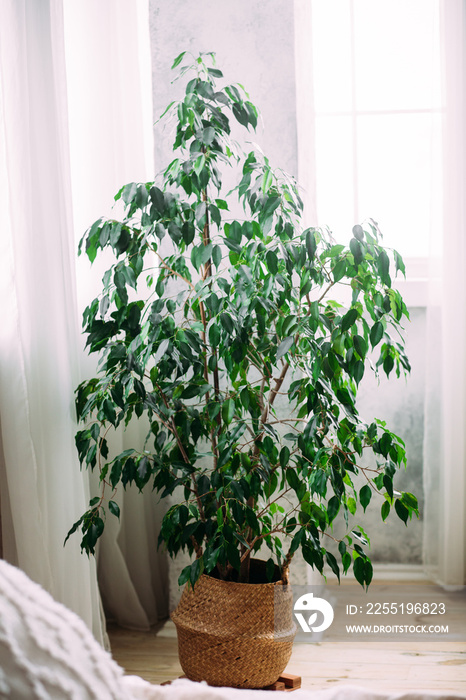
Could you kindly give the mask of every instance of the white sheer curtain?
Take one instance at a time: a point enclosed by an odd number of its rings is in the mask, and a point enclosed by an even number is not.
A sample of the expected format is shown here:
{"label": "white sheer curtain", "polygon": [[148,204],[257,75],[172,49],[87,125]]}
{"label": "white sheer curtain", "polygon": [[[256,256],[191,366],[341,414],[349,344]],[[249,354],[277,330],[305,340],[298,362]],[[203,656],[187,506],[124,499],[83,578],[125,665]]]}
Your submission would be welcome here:
{"label": "white sheer curtain", "polygon": [[0,413],[3,449],[1,472],[1,500],[5,558],[17,564],[31,577],[84,619],[99,641],[104,641],[94,563],[81,555],[77,540],[63,548],[64,535],[87,502],[86,488],[79,470],[74,445],[73,388],[78,378],[78,337],[70,198],[61,1],[45,0],[39,3],[26,0],[2,0],[0,7]]}
{"label": "white sheer curtain", "polygon": [[[95,561],[81,554],[77,534],[63,547],[65,533],[88,505],[87,475],[81,475],[75,449],[74,389],[82,379],[95,373],[95,359],[85,356],[80,328],[81,311],[97,292],[101,277],[99,269],[91,271],[84,258],[76,266],[77,239],[96,218],[109,213],[114,193],[127,181],[152,178],[152,114],[147,1],[94,0],[0,0],[0,418],[1,428],[0,483],[4,554],[84,619],[100,641],[104,641]],[[155,546],[159,510],[151,493],[142,497],[130,490],[122,496],[122,523],[110,516],[98,563],[102,599],[112,617],[129,626],[147,627],[166,613],[164,572]],[[114,449],[121,450],[126,438],[118,435]]]}
{"label": "white sheer curtain", "polygon": [[[466,0],[441,0],[441,25],[443,52],[443,77],[445,110],[443,132],[444,227],[442,252],[443,256],[441,287],[442,293],[432,295],[429,308],[428,345],[429,370],[426,383],[425,482],[424,557],[429,573],[442,584],[453,586],[466,585],[466,302],[466,218],[465,214],[466,184]],[[439,340],[439,328],[443,331]]]}
{"label": "white sheer curtain", "polygon": [[[76,243],[90,225],[100,216],[110,215],[114,196],[121,186],[132,181],[146,181],[154,179],[152,115],[152,91],[148,4],[147,0],[98,0],[67,0],[64,5],[67,75],[70,121],[71,167]],[[145,629],[168,614],[167,600],[166,565],[163,557],[157,550],[157,535],[162,509],[155,494],[149,490],[141,494],[133,487],[118,495],[122,515],[120,523],[110,514],[98,552],[98,575],[101,594],[107,614],[121,625]],[[98,259],[92,267],[86,257],[78,259],[78,302],[80,313],[99,292],[102,275],[111,261]],[[139,421],[133,421],[126,431],[114,436],[112,443],[115,454],[129,446],[142,445],[148,428]],[[84,377],[95,376],[97,357],[82,354],[82,373]]]}
{"label": "white sheer curtain", "polygon": [[310,29],[312,21],[311,3],[307,0],[294,0],[295,70],[296,98],[296,123],[297,131],[298,167],[297,180],[302,188],[302,195],[304,207],[305,226],[317,226],[316,195],[316,179],[315,166],[316,154],[315,143],[314,112],[313,70],[312,35]]}

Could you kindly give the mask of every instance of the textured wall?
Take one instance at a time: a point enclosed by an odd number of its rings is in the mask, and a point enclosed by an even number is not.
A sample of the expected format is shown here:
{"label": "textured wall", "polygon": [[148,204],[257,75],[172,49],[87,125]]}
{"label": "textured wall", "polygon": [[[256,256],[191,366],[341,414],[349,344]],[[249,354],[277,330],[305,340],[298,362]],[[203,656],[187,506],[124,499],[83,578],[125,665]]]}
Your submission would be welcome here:
{"label": "textured wall", "polygon": [[[265,131],[259,127],[255,139],[274,164],[295,175],[297,171],[294,63],[293,3],[279,0],[181,0],[150,0],[150,23],[152,52],[154,121],[158,118],[168,104],[179,92],[177,84],[170,85],[173,76],[169,70],[174,58],[183,51],[189,51],[196,56],[201,52],[216,52],[217,66],[223,71],[227,83],[242,83],[250,95],[251,100],[262,112]],[[155,134],[155,162],[157,170],[167,163],[167,144],[161,143]]]}

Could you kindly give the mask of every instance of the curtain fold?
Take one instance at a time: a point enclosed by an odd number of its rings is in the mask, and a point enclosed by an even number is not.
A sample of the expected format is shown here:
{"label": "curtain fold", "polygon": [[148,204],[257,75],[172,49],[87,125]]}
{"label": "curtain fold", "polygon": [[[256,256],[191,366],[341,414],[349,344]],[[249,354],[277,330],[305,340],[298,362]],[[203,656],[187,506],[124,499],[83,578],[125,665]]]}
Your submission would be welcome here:
{"label": "curtain fold", "polygon": [[[81,553],[77,533],[62,547],[67,531],[86,509],[90,493],[87,473],[81,474],[74,443],[75,421],[74,392],[79,382],[95,373],[95,358],[85,355],[80,327],[81,312],[99,291],[101,267],[91,271],[85,258],[77,259],[77,242],[89,225],[101,215],[110,215],[114,193],[126,182],[151,179],[153,172],[151,86],[148,9],[146,0],[131,4],[124,0],[68,0],[44,0],[38,4],[23,0],[1,0],[0,45],[0,419],[1,430],[0,483],[3,555],[84,619],[100,642],[106,642],[96,570],[100,572],[102,598],[111,617],[131,627],[146,628],[167,614],[164,560],[157,554],[156,539],[160,510],[152,494],[122,493],[122,522],[110,517],[98,564]],[[113,450],[123,450],[127,436],[115,435]],[[143,439],[134,425],[131,439]]]}
{"label": "curtain fold", "polygon": [[0,416],[3,450],[1,470],[2,523],[6,558],[18,565],[57,599],[79,614],[93,631],[98,641],[104,641],[94,562],[82,557],[77,541],[63,547],[66,532],[87,501],[86,486],[79,469],[74,444],[73,387],[79,376],[78,332],[71,218],[61,2],[54,0],[32,3],[25,0],[3,0],[1,5],[0,42],[0,289],[1,308],[0,339]]}
{"label": "curtain fold", "polygon": [[[152,83],[148,7],[147,0],[130,3],[126,0],[68,0],[64,5],[68,97],[70,109],[70,135],[72,190],[76,236],[75,247],[87,228],[100,216],[111,216],[114,196],[124,184],[154,180],[152,105]],[[156,495],[149,491],[140,494],[135,487],[129,487],[115,497],[121,508],[121,521],[109,514],[98,552],[98,573],[101,595],[108,616],[123,626],[146,629],[168,614],[167,568],[165,558],[157,549],[157,535],[163,511]],[[91,267],[86,255],[76,260],[79,314],[97,296],[101,288],[101,278],[112,260],[104,255],[98,257]],[[121,430],[109,441],[111,454],[115,455],[128,447],[143,447],[148,428],[142,421],[133,420],[126,431]],[[96,374],[97,356],[81,352],[81,377],[88,378]],[[93,476],[95,493],[99,492],[98,480]],[[82,349],[85,341],[81,337],[79,345]]]}
{"label": "curtain fold", "polygon": [[[425,513],[424,522],[424,557],[428,573],[444,586],[461,586],[466,584],[466,315],[466,220],[465,203],[466,181],[466,0],[442,0],[440,4],[443,59],[444,120],[443,125],[443,204],[444,213],[441,276],[440,285],[431,296],[428,312],[428,351],[429,369],[426,381],[426,422],[424,460]],[[433,242],[433,251],[438,251],[439,241],[438,235]]]}

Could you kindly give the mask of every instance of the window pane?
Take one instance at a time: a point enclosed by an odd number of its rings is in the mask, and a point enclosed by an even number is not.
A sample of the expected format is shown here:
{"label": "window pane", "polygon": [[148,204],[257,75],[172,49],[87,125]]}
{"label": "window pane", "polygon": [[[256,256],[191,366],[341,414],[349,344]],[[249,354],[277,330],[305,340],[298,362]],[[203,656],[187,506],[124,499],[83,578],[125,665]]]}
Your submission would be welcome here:
{"label": "window pane", "polygon": [[372,217],[377,220],[384,235],[384,244],[397,248],[403,256],[423,256],[429,253],[429,237],[438,228],[440,220],[439,214],[441,185],[439,148],[440,140],[440,116],[427,114],[406,114],[399,115],[361,116],[357,120],[358,164],[358,208],[360,218]]}
{"label": "window pane", "polygon": [[353,209],[354,198],[353,179],[352,118],[347,116],[316,117],[317,208],[319,225],[329,227],[339,239],[349,240],[352,227],[355,223]]}
{"label": "window pane", "polygon": [[355,57],[356,85],[356,109],[361,110],[425,109],[440,106],[439,71],[438,0],[354,0]]}

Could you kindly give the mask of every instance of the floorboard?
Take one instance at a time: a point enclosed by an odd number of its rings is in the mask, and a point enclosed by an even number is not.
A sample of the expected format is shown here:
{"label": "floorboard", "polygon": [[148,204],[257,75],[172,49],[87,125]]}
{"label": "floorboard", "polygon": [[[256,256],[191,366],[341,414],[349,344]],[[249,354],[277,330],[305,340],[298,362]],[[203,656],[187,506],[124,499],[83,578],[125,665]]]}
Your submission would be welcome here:
{"label": "floorboard", "polygon": [[[295,644],[287,672],[302,676],[302,687],[306,689],[321,689],[343,684],[357,685],[375,690],[394,691],[449,691],[466,695],[466,643],[458,642],[424,643],[400,642],[321,642],[314,644]],[[110,626],[109,633],[113,656],[128,674],[137,675],[152,683],[158,684],[182,676],[182,670],[178,662],[176,633],[173,623],[169,622],[148,632],[132,631]]]}

